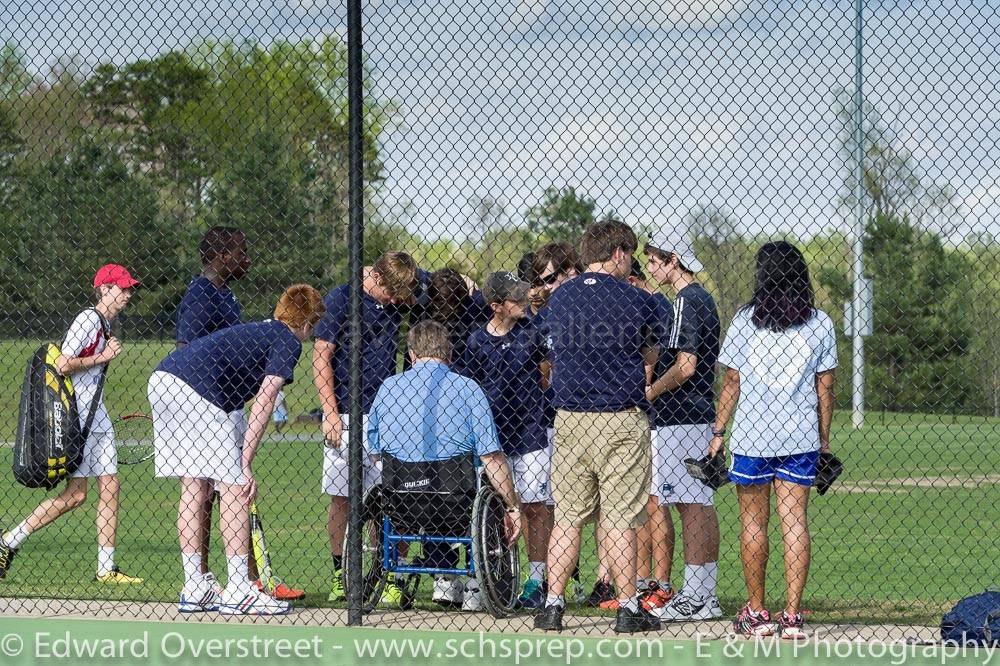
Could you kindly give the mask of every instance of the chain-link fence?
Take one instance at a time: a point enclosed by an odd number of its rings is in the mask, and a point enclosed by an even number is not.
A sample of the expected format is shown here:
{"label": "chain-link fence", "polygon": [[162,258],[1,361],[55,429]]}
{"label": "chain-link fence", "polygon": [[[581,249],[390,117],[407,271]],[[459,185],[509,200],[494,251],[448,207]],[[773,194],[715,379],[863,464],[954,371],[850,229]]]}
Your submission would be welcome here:
{"label": "chain-link fence", "polygon": [[[694,628],[792,636],[811,625],[873,625],[870,636],[893,639],[936,624],[956,600],[996,582],[997,445],[1000,440],[1000,313],[997,8],[986,2],[683,0],[637,2],[372,3],[364,8],[363,265],[350,281],[347,13],[341,4],[300,0],[261,5],[181,2],[166,5],[6,2],[0,8],[7,43],[0,54],[1,335],[4,460],[15,470],[0,482],[0,605],[5,611],[202,618],[291,612],[289,622],[345,623],[350,579],[366,624],[391,627],[657,631],[674,637]],[[349,431],[355,437],[354,530],[349,529]]]}

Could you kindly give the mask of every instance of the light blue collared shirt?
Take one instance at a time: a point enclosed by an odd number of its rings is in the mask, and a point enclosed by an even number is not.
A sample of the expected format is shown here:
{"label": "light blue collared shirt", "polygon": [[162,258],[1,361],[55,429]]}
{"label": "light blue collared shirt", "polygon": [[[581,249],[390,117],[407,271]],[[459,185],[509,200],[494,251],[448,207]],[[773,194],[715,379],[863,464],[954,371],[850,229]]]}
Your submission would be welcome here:
{"label": "light blue collared shirt", "polygon": [[379,389],[369,412],[367,437],[370,454],[387,453],[404,462],[438,461],[469,453],[479,456],[501,451],[494,421],[486,395],[475,381],[450,371],[447,365],[438,361],[422,361],[406,372],[387,378]]}

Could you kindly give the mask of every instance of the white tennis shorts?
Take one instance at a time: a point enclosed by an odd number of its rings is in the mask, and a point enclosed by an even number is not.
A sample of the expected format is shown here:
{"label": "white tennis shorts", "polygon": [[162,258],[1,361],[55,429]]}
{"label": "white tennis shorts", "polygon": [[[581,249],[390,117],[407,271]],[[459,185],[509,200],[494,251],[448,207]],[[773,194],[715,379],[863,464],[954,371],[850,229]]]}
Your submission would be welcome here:
{"label": "white tennis shorts", "polygon": [[104,476],[116,475],[118,471],[117,462],[118,458],[116,444],[113,430],[109,427],[107,431],[97,432],[92,429],[85,444],[82,460],[80,466],[70,477],[74,478],[93,478]]}
{"label": "white tennis shorts", "polygon": [[652,475],[651,494],[659,498],[660,504],[697,504],[712,507],[714,492],[700,481],[690,476],[683,463],[685,458],[700,458],[707,454],[707,450],[712,438],[712,424],[666,426],[653,430],[652,437],[653,471]]}
{"label": "white tennis shorts", "polygon": [[553,504],[550,475],[551,471],[552,448],[550,444],[545,448],[520,455],[511,455],[509,459],[516,490],[523,504],[542,503]]}
{"label": "white tennis shorts", "polygon": [[[85,443],[80,466],[70,477],[75,478],[93,478],[109,475],[116,475],[118,471],[118,458],[114,432],[112,422],[102,398],[97,405],[89,434]],[[82,428],[87,419],[96,387],[82,384],[77,389],[76,399],[79,411],[79,421]]]}
{"label": "white tennis shorts", "polygon": [[208,479],[227,484],[243,485],[246,480],[242,472],[241,451],[247,424],[243,409],[227,413],[198,394],[191,386],[169,373],[154,372],[149,381],[148,394],[152,410],[155,456],[155,476],[162,478],[186,477]]}
{"label": "white tennis shorts", "polygon": [[[349,475],[348,455],[350,419],[348,415],[341,415],[343,425],[340,448],[332,448],[324,446],[324,459],[322,481],[322,492],[328,495],[336,497],[349,497]],[[364,414],[362,422],[362,440],[364,452],[363,459],[364,478],[363,482],[364,492],[381,482],[381,463],[374,464],[368,454],[367,435],[368,416]]]}

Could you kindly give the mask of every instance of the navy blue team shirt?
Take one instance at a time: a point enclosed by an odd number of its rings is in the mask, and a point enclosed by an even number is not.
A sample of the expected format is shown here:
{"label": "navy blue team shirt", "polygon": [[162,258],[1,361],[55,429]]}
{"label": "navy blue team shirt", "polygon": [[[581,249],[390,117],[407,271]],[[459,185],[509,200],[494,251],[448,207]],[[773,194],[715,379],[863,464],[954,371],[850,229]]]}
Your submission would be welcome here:
{"label": "navy blue team shirt", "polygon": [[180,343],[189,343],[220,330],[240,324],[241,318],[241,308],[233,292],[226,287],[218,288],[206,277],[200,276],[191,281],[178,308],[177,321],[176,341]]}
{"label": "navy blue team shirt", "polygon": [[[378,390],[384,380],[395,373],[401,315],[399,309],[391,305],[383,305],[363,291],[362,302],[362,412],[367,415]],[[346,284],[332,289],[324,299],[327,310],[315,329],[315,338],[337,345],[331,359],[334,373],[334,390],[339,412],[348,415],[350,407],[348,387],[350,342],[348,320],[348,306],[349,290]]]}
{"label": "navy blue team shirt", "polygon": [[608,274],[587,272],[560,286],[536,320],[540,329],[547,338],[553,360],[553,405],[558,409],[580,412],[612,412],[635,408],[648,409],[645,393],[646,380],[643,349],[659,344],[661,324],[657,302],[650,294]]}
{"label": "navy blue team shirt", "polygon": [[174,351],[161,362],[156,370],[174,375],[189,385],[201,396],[227,413],[242,409],[259,391],[265,377],[271,375],[283,378],[286,384],[293,382],[293,372],[301,353],[302,345],[286,324],[275,319],[233,326],[198,339],[188,345]]}
{"label": "navy blue team shirt", "polygon": [[[543,422],[548,430],[554,428],[556,410],[552,403],[554,396],[554,390],[551,383],[544,392],[543,397]],[[526,317],[529,321],[536,321],[541,314],[544,308],[537,313],[533,313],[530,307],[525,309]]]}
{"label": "navy blue team shirt", "polygon": [[540,363],[546,359],[548,351],[543,338],[534,325],[526,320],[519,320],[506,335],[497,336],[488,332],[485,327],[475,331],[469,336],[465,349],[463,373],[477,382],[487,396],[503,450],[506,455],[521,455],[546,448],[547,442],[544,420],[544,398],[541,383]]}
{"label": "navy blue team shirt", "polygon": [[[668,310],[668,324],[663,330],[664,334],[661,338],[661,351],[653,379],[661,377],[674,364],[678,352],[683,351],[695,355],[697,360],[693,376],[676,389],[662,394],[653,403],[653,427],[714,423],[716,415],[714,389],[716,363],[720,352],[720,319],[714,299],[704,287],[696,282],[679,290],[672,308]],[[660,296],[664,302],[668,302],[665,297]]]}

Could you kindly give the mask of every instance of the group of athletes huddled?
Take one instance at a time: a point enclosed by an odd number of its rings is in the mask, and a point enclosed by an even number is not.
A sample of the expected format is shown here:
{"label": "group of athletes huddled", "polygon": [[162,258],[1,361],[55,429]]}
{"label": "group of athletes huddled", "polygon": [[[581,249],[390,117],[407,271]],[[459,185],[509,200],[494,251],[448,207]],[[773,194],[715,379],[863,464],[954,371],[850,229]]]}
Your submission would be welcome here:
{"label": "group of athletes huddled", "polygon": [[[252,463],[284,384],[291,382],[305,341],[315,337],[311,371],[322,410],[323,454],[321,488],[330,497],[327,524],[332,561],[330,602],[344,601],[344,542],[348,513],[348,431],[360,425],[365,446],[364,488],[379,484],[386,411],[403,410],[406,399],[386,400],[380,391],[397,374],[401,327],[434,320],[448,335],[447,358],[410,353],[404,359],[404,375],[431,361],[476,383],[489,403],[484,413],[506,460],[515,494],[505,498],[516,533],[524,532],[529,568],[517,605],[534,612],[537,629],[560,630],[567,599],[616,611],[616,632],[656,630],[662,621],[712,620],[723,616],[716,593],[720,536],[712,489],[688,474],[684,459],[723,455],[729,421],[730,479],[736,484],[741,514],[740,550],[749,599],[732,624],[737,634],[802,636],[801,603],[810,553],[806,508],[820,450],[828,450],[836,347],[831,319],[816,308],[806,262],[798,249],[784,241],[763,244],[758,253],[753,298],[735,316],[723,340],[716,302],[697,276],[704,270],[683,227],[668,225],[654,231],[642,249],[631,227],[613,219],[589,226],[577,246],[550,242],[519,260],[515,271],[491,273],[480,286],[451,268],[427,273],[404,252],[388,252],[363,269],[361,338],[351,339],[348,317],[349,284],[335,287],[324,297],[311,285],[292,285],[280,297],[270,320],[242,324],[240,307],[230,287],[252,268],[244,234],[235,228],[213,227],[200,242],[203,272],[190,283],[177,313],[177,349],[159,364],[149,380],[148,395],[153,417],[157,475],[182,481],[177,521],[184,577],[179,606],[182,612],[213,610],[228,614],[281,614],[303,593],[283,585],[265,592],[249,556],[248,506],[259,491]],[[85,501],[88,477],[99,480],[97,581],[133,585],[142,580],[119,571],[114,562],[118,488],[114,433],[102,403],[81,466],[65,488],[0,537],[0,578],[28,536]],[[63,344],[59,368],[85,396],[95,370],[123,351],[90,309],[77,316]],[[764,607],[764,572],[768,555],[767,526],[773,489],[784,543],[788,603],[774,622]],[[111,264],[96,273],[97,313],[114,320],[139,284],[124,267]],[[208,540],[214,496],[218,501],[229,576],[223,589],[208,567]],[[600,570],[589,598],[580,586],[578,562],[583,526],[593,522]],[[443,576],[434,581],[433,601],[479,610],[475,584]],[[350,423],[349,362],[351,345],[362,344],[361,424]],[[684,564],[682,588],[673,587],[674,510],[679,517]],[[403,594],[391,575],[379,603],[398,606]],[[721,395],[716,401],[716,365],[725,366]],[[415,384],[397,396],[419,392]]]}

